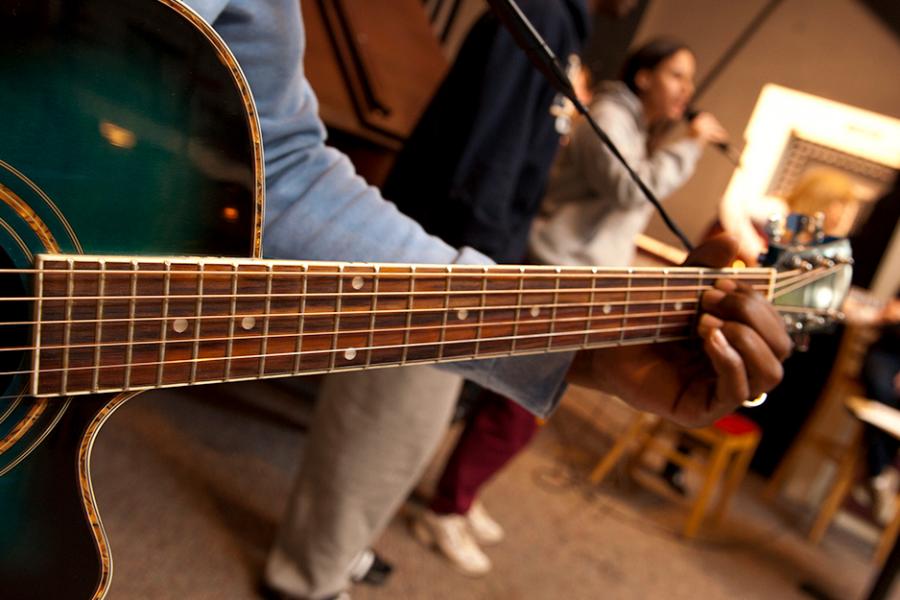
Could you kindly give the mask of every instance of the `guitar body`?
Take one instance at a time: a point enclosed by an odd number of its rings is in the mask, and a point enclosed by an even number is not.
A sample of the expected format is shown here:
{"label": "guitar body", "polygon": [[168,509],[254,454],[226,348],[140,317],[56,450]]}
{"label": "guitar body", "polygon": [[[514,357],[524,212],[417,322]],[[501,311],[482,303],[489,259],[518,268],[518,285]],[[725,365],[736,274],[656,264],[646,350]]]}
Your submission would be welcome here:
{"label": "guitar body", "polygon": [[[222,41],[194,14],[173,0],[0,0],[0,109],[4,123],[0,141],[0,269],[30,269],[35,253],[149,255],[259,256],[263,204],[261,138],[248,88]],[[66,398],[39,399],[28,397],[26,377],[8,373],[28,369],[31,351],[0,352],[0,595],[6,599],[88,598],[105,596],[113,567],[91,489],[89,452],[105,418],[134,394],[99,394]],[[32,346],[32,301],[0,302],[0,335],[6,347]],[[2,296],[31,296],[34,283],[29,272],[15,275],[0,271]]]}

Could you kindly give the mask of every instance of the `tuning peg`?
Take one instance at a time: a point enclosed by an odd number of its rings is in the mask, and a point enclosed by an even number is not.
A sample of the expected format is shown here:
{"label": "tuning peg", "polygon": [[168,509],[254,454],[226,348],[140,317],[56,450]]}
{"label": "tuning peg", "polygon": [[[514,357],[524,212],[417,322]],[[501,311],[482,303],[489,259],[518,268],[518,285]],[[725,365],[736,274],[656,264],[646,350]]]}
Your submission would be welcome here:
{"label": "tuning peg", "polygon": [[808,271],[813,270],[813,264],[799,256],[793,256],[790,261],[790,268],[801,269]]}
{"label": "tuning peg", "polygon": [[820,242],[824,241],[825,237],[824,224],[825,226],[825,214],[822,212],[816,212],[809,224],[810,232],[816,242]]}
{"label": "tuning peg", "polygon": [[785,217],[781,214],[775,213],[768,217],[764,230],[765,235],[771,243],[780,243],[785,233]]}

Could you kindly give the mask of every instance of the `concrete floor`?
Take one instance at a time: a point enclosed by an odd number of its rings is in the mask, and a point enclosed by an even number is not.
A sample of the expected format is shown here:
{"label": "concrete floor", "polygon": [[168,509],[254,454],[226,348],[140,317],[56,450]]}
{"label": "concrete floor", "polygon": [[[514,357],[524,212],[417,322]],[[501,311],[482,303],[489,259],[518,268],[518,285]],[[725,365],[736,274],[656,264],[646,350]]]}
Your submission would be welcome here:
{"label": "concrete floor", "polygon": [[[585,483],[587,473],[623,423],[622,408],[574,390],[532,445],[485,490],[484,502],[507,530],[507,541],[487,550],[495,565],[493,574],[477,580],[455,573],[436,553],[425,551],[408,535],[404,514],[396,517],[376,547],[397,569],[385,588],[356,587],[355,600],[417,599],[642,599],[808,598],[799,585],[810,581],[836,599],[861,598],[869,585],[871,545],[834,527],[820,546],[811,546],[801,537],[810,515],[783,507],[773,510],[756,500],[762,482],[751,476],[742,488],[722,526],[687,543],[677,533],[686,513],[683,507],[615,474],[598,489]],[[134,399],[112,417],[97,440],[93,464],[94,486],[116,563],[110,599],[255,599],[256,584],[302,450],[311,382],[255,383],[154,392]]]}

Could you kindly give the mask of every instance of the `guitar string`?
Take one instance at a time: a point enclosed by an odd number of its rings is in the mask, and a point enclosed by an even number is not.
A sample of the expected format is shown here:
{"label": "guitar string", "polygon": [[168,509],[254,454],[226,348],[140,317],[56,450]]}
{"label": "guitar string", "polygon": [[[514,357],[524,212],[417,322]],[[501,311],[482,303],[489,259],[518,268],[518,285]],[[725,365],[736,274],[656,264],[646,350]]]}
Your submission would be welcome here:
{"label": "guitar string", "polygon": [[[307,274],[314,276],[351,278],[355,276],[377,275],[382,278],[419,279],[491,278],[518,279],[523,275],[520,269],[530,278],[554,279],[559,275],[576,279],[594,276],[609,278],[629,276],[629,267],[600,267],[580,266],[560,267],[529,265],[518,266],[510,265],[448,265],[454,268],[448,272],[445,267],[430,265],[416,266],[416,272],[406,271],[384,271],[388,268],[410,269],[414,266],[391,263],[380,265],[380,270],[376,273],[371,266],[347,263],[344,270],[326,271],[308,270],[318,265],[301,263],[295,266],[289,265],[299,270],[272,271],[274,276],[301,277]],[[231,276],[233,271],[212,269],[208,270],[131,270],[131,262],[111,263],[130,267],[126,269],[110,269],[108,261],[106,270],[45,267],[24,269],[14,268],[0,268],[0,274],[47,274],[126,275],[136,272],[142,275],[179,275],[192,276],[197,274]],[[755,277],[769,279],[772,268],[728,268],[718,269],[702,267],[668,267],[670,277],[696,278],[699,273],[711,277]],[[633,267],[630,276],[641,278],[658,278],[663,276],[662,269],[654,267]],[[263,270],[240,270],[240,267],[256,266],[265,269],[265,264],[236,263],[239,275],[267,277],[267,273]],[[173,263],[173,267],[181,265],[196,266],[196,263]],[[491,269],[510,269],[509,272]],[[232,266],[222,262],[221,267]],[[287,268],[283,265],[277,264],[273,266]],[[367,269],[358,271],[348,269]]]}
{"label": "guitar string", "polygon": [[[247,341],[267,339],[344,335],[363,335],[373,333],[408,332],[413,333],[436,329],[470,329],[478,325],[462,322],[454,323],[408,327],[391,327],[344,330],[328,330],[317,332],[310,331],[259,335],[243,335],[220,337],[199,337],[199,343],[238,341]],[[569,322],[647,318],[651,319],[656,318],[685,315],[694,316],[697,312],[683,310],[665,312],[608,314],[579,317],[561,317],[554,319],[539,319],[486,322],[482,325],[490,327],[526,325],[538,325]],[[160,338],[151,340],[94,342],[79,344],[6,347],[0,347],[0,352],[20,352],[35,351],[96,349],[131,346],[151,346],[192,343],[193,338],[181,340],[171,338],[164,340]],[[810,309],[803,306],[774,306],[777,311],[785,313],[802,313],[834,317],[836,312],[831,309]],[[292,318],[300,316],[317,318],[338,313],[271,313],[270,318]],[[562,305],[558,308],[585,308],[590,309],[604,306],[600,304],[588,305]],[[372,311],[342,312],[342,317],[364,316]],[[422,312],[435,312],[439,316],[454,312],[443,309],[422,309]],[[239,314],[234,316],[204,316],[203,318],[235,319],[248,316]],[[147,318],[153,321],[176,321],[177,317],[159,318]],[[494,309],[499,307],[480,307],[473,310]],[[56,324],[67,323],[63,321],[42,322]],[[634,304],[651,304],[646,302],[635,301]],[[686,303],[698,303],[695,299]],[[668,300],[664,303],[677,304]],[[71,323],[82,323],[80,320]]]}
{"label": "guitar string", "polygon": [[779,289],[775,297],[780,297],[806,286],[825,277],[832,275],[838,267],[834,267],[834,268],[815,273],[810,276],[808,280],[802,281]]}
{"label": "guitar string", "polygon": [[831,267],[823,267],[796,275],[791,278],[785,278],[777,283],[775,287],[785,287],[797,284],[796,283],[805,281],[811,278],[819,277],[830,274],[844,267],[844,265],[835,265]]}
{"label": "guitar string", "polygon": [[[387,363],[356,363],[338,366],[331,370],[313,367],[276,373],[267,373],[262,376],[234,376],[227,379],[205,379],[192,382],[183,382],[164,384],[137,385],[127,389],[119,387],[102,388],[97,390],[90,389],[70,391],[63,393],[50,394],[48,397],[73,396],[100,393],[136,392],[175,387],[266,379],[323,374],[334,372],[358,371],[399,366],[399,361]],[[654,338],[618,338],[613,341],[600,341],[578,346],[554,347],[549,351],[553,353],[571,351],[581,348],[594,349],[631,345],[639,345],[653,343],[664,343],[688,340],[690,335]],[[478,359],[505,358],[514,355],[534,355],[548,353],[542,348],[537,349],[516,349],[512,352],[508,351],[489,352],[479,355]],[[474,360],[470,354],[437,358],[416,358],[408,361],[406,365],[448,363]],[[0,395],[0,400],[17,399],[21,394]],[[24,371],[17,374],[31,375],[31,371]],[[36,397],[26,396],[30,398],[46,399],[43,396]],[[22,386],[27,386],[30,380],[25,380]],[[229,360],[228,356],[217,360]],[[581,335],[577,332],[570,335]],[[371,351],[377,351],[377,346]],[[366,356],[372,356],[370,351]],[[239,359],[245,357],[233,357]]]}
{"label": "guitar string", "polygon": [[[107,301],[118,300],[161,300],[165,298],[179,300],[196,300],[199,296],[205,300],[227,300],[235,297],[239,299],[294,298],[298,296],[298,292],[260,293],[240,293],[234,294],[183,294],[171,293],[167,295],[160,294],[132,295],[77,295],[0,297],[0,301],[13,302],[20,301],[58,301],[81,300]],[[342,297],[356,297],[369,299],[372,295],[387,296],[444,296],[448,293],[453,296],[508,295],[516,295],[519,289],[469,290],[432,290],[412,291],[408,290],[384,291],[376,294],[360,291],[341,293]],[[671,291],[697,291],[713,288],[712,280],[709,285],[640,287],[631,287],[632,291],[642,292]],[[593,288],[580,288],[555,287],[551,288],[526,288],[522,291],[527,294],[555,293],[590,293]],[[305,295],[309,298],[335,298],[338,292],[309,292]],[[758,291],[768,291],[769,285],[765,280],[751,279],[759,283],[750,287]],[[597,288],[597,292],[610,293],[626,292],[628,287],[621,288]]]}
{"label": "guitar string", "polygon": [[[340,329],[300,333],[296,332],[264,335],[242,335],[222,337],[200,338],[200,342],[210,342],[256,340],[280,338],[293,338],[299,335],[306,336],[326,336],[394,332],[407,332],[413,333],[435,329],[464,329],[478,327],[477,323],[460,322],[456,323],[402,327],[392,327],[346,330]],[[493,322],[484,322],[483,326],[491,327],[521,325],[537,325],[583,321],[589,321],[622,319],[626,315],[628,319],[645,318],[655,318],[680,315],[693,316],[696,310],[678,310],[666,312],[606,314],[580,317],[561,317],[554,319],[543,319],[513,320]],[[79,344],[8,347],[0,347],[0,352],[47,350],[64,350],[133,345],[183,344],[192,342],[194,338],[181,340],[170,338],[164,341],[160,339],[135,341],[130,343],[125,341],[95,342]],[[273,318],[283,317],[292,319],[296,316],[308,317],[312,314],[318,317],[319,313],[309,313],[294,315],[273,313],[269,316]],[[345,318],[368,314],[360,311],[339,313]],[[454,313],[445,309],[436,309],[426,312],[434,312],[440,317],[447,312]],[[245,315],[214,317],[224,319],[234,319]],[[581,305],[588,309],[603,305]],[[559,308],[570,308],[570,305],[559,305]],[[166,320],[177,320],[173,316]],[[465,310],[483,310],[479,308]],[[338,313],[328,313],[334,316]]]}
{"label": "guitar string", "polygon": [[[97,296],[45,296],[40,298],[31,296],[0,297],[0,302],[12,302],[35,301],[40,299],[61,301],[70,299],[93,300],[130,300],[133,296],[123,295],[99,295]],[[644,274],[623,272],[621,275],[629,279],[639,278],[648,279],[688,279],[695,282],[697,273]],[[148,271],[92,271],[76,270],[64,271],[36,270],[42,273],[72,274],[97,273],[111,278],[118,274],[130,278],[133,274],[146,275]],[[836,265],[829,268],[822,274],[817,270],[804,272],[792,279],[778,282],[773,287],[777,288],[829,274],[844,265]],[[192,278],[199,276],[204,279],[207,275],[219,275],[230,280],[234,275],[220,271],[202,272],[161,271],[160,274],[167,275],[187,274]],[[752,274],[740,275],[732,278],[747,281],[760,281],[753,289],[768,290],[768,278],[762,279]],[[436,279],[424,273],[397,274],[364,273],[381,279],[386,276],[395,275],[401,279],[416,278]],[[293,272],[289,273],[272,272],[272,275],[292,275],[301,280],[310,277],[330,277],[334,274]],[[296,293],[280,293],[271,295],[242,293],[237,295],[242,298],[265,297],[295,297]],[[697,286],[684,286],[678,287],[666,286],[662,288],[643,287],[640,291],[658,291],[665,288],[669,289],[696,290]],[[595,289],[593,284],[591,288],[555,288],[563,291],[572,293],[583,292],[588,293]],[[554,288],[528,288],[521,290],[525,293],[540,293],[554,290]],[[423,290],[414,294],[419,295],[444,295],[449,292],[436,290],[430,291]],[[620,279],[619,275],[593,274],[592,281],[599,278]],[[166,296],[152,295],[139,295],[135,299],[162,299]],[[478,273],[465,274],[453,272],[454,276],[478,279]],[[369,292],[348,292],[347,296],[371,297]],[[450,294],[462,295],[471,294],[473,290],[449,290]],[[309,293],[309,296],[333,297],[334,292]],[[167,297],[186,299],[196,298],[194,294],[173,295]],[[206,298],[232,298],[233,294],[205,295]],[[500,294],[513,292],[518,290],[486,290],[491,294]],[[238,272],[238,276],[243,275],[267,277],[259,272],[245,273]],[[776,274],[776,281],[783,275],[795,273],[797,270]],[[507,274],[514,279],[522,279],[524,275]],[[394,292],[381,292],[384,296],[398,295]],[[606,292],[623,291],[613,288],[604,288]],[[353,275],[345,273],[341,278],[346,279]],[[718,279],[714,274],[705,278]],[[555,274],[540,274],[555,278]],[[481,275],[490,278],[497,274]],[[18,270],[5,270],[12,272],[22,272]],[[570,279],[585,279],[574,276]]]}
{"label": "guitar string", "polygon": [[[58,373],[78,371],[92,371],[96,369],[118,369],[148,367],[153,367],[163,364],[167,366],[176,365],[188,365],[193,362],[204,362],[281,357],[293,357],[297,352],[277,352],[273,353],[191,358],[144,362],[128,364],[82,366],[63,368],[39,369],[39,374]],[[502,336],[483,338],[471,338],[460,340],[446,340],[443,345],[473,344],[479,342],[494,342],[517,341],[532,339],[541,340],[558,337],[594,335],[627,331],[633,332],[646,330],[655,331],[658,327],[657,323],[643,325],[638,325],[605,329],[581,329],[569,331],[522,334],[515,336]],[[439,342],[417,342],[406,344],[391,344],[379,346],[370,346],[331,348],[300,351],[301,355],[329,354],[345,352],[351,348],[358,352],[402,349],[407,348],[438,346]],[[662,324],[664,328],[691,327],[692,319],[682,322]],[[0,372],[0,376],[7,376],[31,374],[30,370],[18,371]],[[569,350],[583,347],[583,344],[572,344],[562,348],[552,346],[552,350]],[[478,359],[478,355],[467,354],[465,358]],[[657,337],[651,336],[643,339],[653,341]],[[505,355],[509,355],[508,350]]]}
{"label": "guitar string", "polygon": [[[504,305],[486,305],[476,304],[470,305],[425,307],[421,308],[371,309],[335,311],[278,312],[271,312],[268,316],[286,318],[314,317],[382,315],[405,316],[409,313],[453,312],[479,310],[511,310],[552,308],[554,304],[550,302],[543,303]],[[105,317],[100,321],[96,318],[0,322],[0,326],[41,325],[61,325],[108,323],[142,323],[183,320],[187,321],[241,318],[265,318],[266,314],[257,312],[247,313],[204,315],[173,315],[170,308],[169,314],[143,317]],[[628,300],[619,300],[604,302],[570,302],[557,304],[562,308],[603,307],[607,305],[612,308],[637,304],[660,305],[700,301],[696,296],[667,298],[663,302],[660,298]],[[406,303],[406,298],[402,294],[394,296]],[[291,299],[301,299],[301,296],[295,295]],[[105,308],[111,308],[106,303]]]}

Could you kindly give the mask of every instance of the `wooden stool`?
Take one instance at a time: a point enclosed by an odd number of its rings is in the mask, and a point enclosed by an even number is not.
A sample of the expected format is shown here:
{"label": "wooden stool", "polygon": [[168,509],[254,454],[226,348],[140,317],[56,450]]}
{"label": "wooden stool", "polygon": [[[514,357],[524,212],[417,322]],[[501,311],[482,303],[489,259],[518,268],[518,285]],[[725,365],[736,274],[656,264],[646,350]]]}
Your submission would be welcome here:
{"label": "wooden stool", "polygon": [[836,470],[829,489],[818,508],[807,538],[815,544],[820,541],[853,484],[862,455],[862,428],[858,421],[848,418],[844,405],[847,398],[857,395],[863,390],[858,378],[865,352],[878,333],[874,328],[865,326],[848,326],[843,335],[833,367],[826,384],[813,410],[767,484],[763,495],[767,500],[774,501],[791,476],[796,472],[802,458],[810,454],[821,460],[827,460],[835,464]]}
{"label": "wooden stool", "polygon": [[[639,413],[595,468],[590,477],[592,483],[599,484],[617,463],[631,444],[638,444],[638,449],[631,461],[628,473],[633,474],[648,452],[654,451],[683,468],[702,472],[703,484],[692,502],[689,515],[682,532],[685,538],[695,537],[717,484],[725,477],[717,505],[712,511],[711,522],[718,525],[724,515],[732,495],[742,481],[759,441],[761,432],[754,422],[738,414],[729,415],[720,419],[711,426],[697,429],[681,428],[647,414]],[[705,461],[698,461],[661,440],[659,436],[667,426],[673,428],[681,435],[696,439],[709,448],[709,458]]]}

